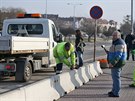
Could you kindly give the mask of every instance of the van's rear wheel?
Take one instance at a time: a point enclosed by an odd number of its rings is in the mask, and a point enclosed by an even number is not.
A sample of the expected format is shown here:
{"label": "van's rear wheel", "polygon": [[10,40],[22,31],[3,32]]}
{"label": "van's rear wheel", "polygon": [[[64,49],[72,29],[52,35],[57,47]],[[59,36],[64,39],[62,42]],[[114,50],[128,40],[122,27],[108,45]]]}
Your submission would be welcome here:
{"label": "van's rear wheel", "polygon": [[31,63],[26,59],[28,58],[19,58],[15,60],[16,66],[15,80],[18,81],[22,82],[26,82],[30,80],[32,75],[32,67]]}
{"label": "van's rear wheel", "polygon": [[31,79],[32,73],[32,67],[30,63],[31,62],[27,62],[25,66],[24,75],[24,81],[29,81]]}

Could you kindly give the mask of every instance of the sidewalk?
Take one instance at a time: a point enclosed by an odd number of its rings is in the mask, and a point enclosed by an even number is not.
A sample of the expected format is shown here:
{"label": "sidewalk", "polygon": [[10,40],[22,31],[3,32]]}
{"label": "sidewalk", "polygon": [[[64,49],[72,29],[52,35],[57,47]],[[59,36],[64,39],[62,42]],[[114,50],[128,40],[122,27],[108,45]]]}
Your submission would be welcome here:
{"label": "sidewalk", "polygon": [[103,69],[104,73],[98,77],[91,81],[79,88],[73,91],[59,99],[58,101],[135,101],[135,88],[130,88],[129,85],[130,84],[132,83],[132,78],[133,70],[135,66],[135,61],[127,61],[127,63],[123,68],[121,77],[122,81],[122,85],[120,97],[118,98],[108,97],[107,93],[111,90],[112,82],[110,71],[110,69]]}

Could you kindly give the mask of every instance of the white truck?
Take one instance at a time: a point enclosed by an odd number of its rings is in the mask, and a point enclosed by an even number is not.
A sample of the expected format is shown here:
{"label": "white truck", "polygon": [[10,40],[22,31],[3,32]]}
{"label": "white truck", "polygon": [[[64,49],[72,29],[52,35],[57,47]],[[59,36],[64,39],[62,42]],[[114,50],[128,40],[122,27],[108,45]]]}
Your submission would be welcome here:
{"label": "white truck", "polygon": [[[53,49],[56,45],[59,40],[59,35],[55,25],[51,20],[43,18],[41,18],[40,14],[20,14],[19,13],[18,18],[12,19],[8,19],[4,20],[2,34],[0,37],[0,76],[13,75],[15,75],[15,80],[18,81],[29,81],[34,71],[42,69],[46,67],[50,67],[55,66],[55,60],[53,56]],[[56,40],[57,38],[57,42]]]}

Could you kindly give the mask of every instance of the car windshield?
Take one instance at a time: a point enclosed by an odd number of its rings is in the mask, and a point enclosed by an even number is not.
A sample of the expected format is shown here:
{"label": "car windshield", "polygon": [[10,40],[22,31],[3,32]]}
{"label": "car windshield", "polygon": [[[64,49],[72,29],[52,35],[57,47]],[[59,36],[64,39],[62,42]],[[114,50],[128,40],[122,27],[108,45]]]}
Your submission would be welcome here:
{"label": "car windshield", "polygon": [[43,28],[42,24],[10,24],[8,27],[8,34],[15,35],[17,35],[20,29],[21,30],[25,30],[29,35],[36,34],[37,35],[38,34],[42,34],[43,32]]}

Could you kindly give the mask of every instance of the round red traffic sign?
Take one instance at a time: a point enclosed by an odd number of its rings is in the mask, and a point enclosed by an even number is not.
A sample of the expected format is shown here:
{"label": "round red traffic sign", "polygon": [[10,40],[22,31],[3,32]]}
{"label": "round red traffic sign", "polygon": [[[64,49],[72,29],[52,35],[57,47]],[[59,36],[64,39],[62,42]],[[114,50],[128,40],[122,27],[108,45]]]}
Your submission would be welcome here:
{"label": "round red traffic sign", "polygon": [[90,16],[94,19],[98,19],[102,17],[103,13],[103,11],[101,7],[97,6],[93,6],[90,10]]}

